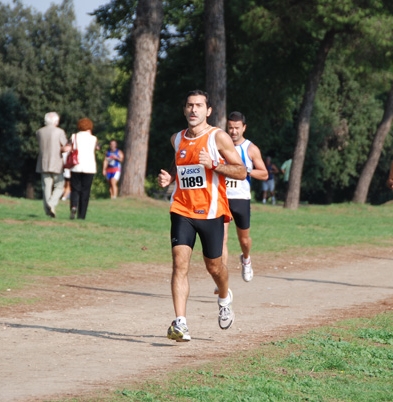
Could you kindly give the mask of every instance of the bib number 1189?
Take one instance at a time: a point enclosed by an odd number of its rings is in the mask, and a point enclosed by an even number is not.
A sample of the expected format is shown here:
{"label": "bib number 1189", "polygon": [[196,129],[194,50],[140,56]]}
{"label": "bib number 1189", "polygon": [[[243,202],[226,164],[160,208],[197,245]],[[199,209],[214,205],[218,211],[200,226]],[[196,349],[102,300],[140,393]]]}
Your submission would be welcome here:
{"label": "bib number 1189", "polygon": [[206,175],[205,168],[201,165],[189,165],[185,166],[177,166],[178,172],[179,184],[181,189],[191,189],[189,190],[200,188],[206,188]]}

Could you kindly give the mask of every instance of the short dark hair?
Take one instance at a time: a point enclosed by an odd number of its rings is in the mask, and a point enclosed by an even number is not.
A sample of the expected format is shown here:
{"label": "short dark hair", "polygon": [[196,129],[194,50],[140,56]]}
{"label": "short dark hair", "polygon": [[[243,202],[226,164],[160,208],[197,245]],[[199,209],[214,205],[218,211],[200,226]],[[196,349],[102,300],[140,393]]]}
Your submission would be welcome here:
{"label": "short dark hair", "polygon": [[207,108],[211,107],[210,102],[210,98],[208,93],[204,91],[197,89],[188,92],[184,100],[183,106],[185,107],[190,96],[196,96],[200,95],[205,97],[206,101]]}
{"label": "short dark hair", "polygon": [[241,121],[243,124],[244,126],[246,123],[246,119],[244,115],[240,112],[236,111],[234,111],[230,113],[227,119],[229,121]]}

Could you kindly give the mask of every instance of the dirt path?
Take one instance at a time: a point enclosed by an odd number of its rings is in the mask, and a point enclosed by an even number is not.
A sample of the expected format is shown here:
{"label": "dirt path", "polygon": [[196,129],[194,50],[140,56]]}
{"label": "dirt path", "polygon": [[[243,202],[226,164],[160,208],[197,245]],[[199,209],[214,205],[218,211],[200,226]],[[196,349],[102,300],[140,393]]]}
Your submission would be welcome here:
{"label": "dirt path", "polygon": [[246,283],[241,280],[239,268],[235,259],[231,260],[231,285],[234,295],[235,323],[229,331],[220,331],[217,322],[218,309],[212,281],[198,261],[193,264],[191,276],[191,294],[188,306],[188,320],[192,341],[185,344],[167,340],[165,334],[173,315],[169,284],[170,270],[167,266],[128,266],[110,273],[46,279],[22,293],[29,297],[40,296],[42,302],[31,307],[21,306],[0,310],[0,401],[40,401],[109,389],[115,389],[150,376],[154,378],[181,366],[193,366],[238,350],[249,349],[260,342],[291,335],[296,331],[347,317],[362,316],[393,308],[393,247],[374,248],[367,249],[357,248],[336,250],[321,254],[303,252],[302,257],[274,256],[253,259],[255,276],[252,282]]}

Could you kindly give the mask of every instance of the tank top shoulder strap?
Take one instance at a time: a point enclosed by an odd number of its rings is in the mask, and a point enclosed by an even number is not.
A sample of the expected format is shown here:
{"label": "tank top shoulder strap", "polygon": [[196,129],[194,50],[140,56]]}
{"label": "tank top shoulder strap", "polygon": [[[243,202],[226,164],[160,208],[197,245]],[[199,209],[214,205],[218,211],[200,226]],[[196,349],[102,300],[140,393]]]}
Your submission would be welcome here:
{"label": "tank top shoulder strap", "polygon": [[180,142],[187,130],[188,129],[184,129],[184,130],[179,131],[176,135],[174,142],[174,147],[175,151],[177,151],[179,147]]}

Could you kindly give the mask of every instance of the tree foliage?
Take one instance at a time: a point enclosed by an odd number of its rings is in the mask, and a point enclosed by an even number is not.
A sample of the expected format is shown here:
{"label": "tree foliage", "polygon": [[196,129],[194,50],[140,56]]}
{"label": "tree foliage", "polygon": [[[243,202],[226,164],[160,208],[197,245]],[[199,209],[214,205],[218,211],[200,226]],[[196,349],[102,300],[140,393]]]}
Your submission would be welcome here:
{"label": "tree foliage", "polygon": [[[250,9],[242,16],[243,26],[250,34],[255,51],[250,53],[254,56],[257,48],[263,49],[266,43],[273,43],[277,45],[277,51],[282,53],[285,60],[290,61],[290,67],[305,77],[308,73],[308,78],[297,82],[304,82],[303,102],[295,108],[300,112],[296,115],[297,137],[288,195],[286,205],[291,208],[296,208],[300,198],[300,185],[304,189],[305,183],[303,170],[311,153],[308,145],[310,129],[312,136],[311,117],[316,91],[322,77],[322,69],[330,62],[328,58],[317,68],[316,56],[318,47],[322,50],[323,38],[336,37],[336,49],[345,55],[347,63],[369,76],[380,70],[382,65],[386,69],[391,62],[388,57],[389,53],[388,45],[392,34],[390,28],[392,22],[391,9],[381,1],[368,1],[346,0],[342,2],[327,0],[311,0],[302,2],[284,1],[265,1],[258,5],[250,1]],[[344,162],[355,170],[358,160],[348,159]],[[332,185],[331,177],[328,178],[327,187]],[[318,181],[314,179],[314,185],[318,187]]]}
{"label": "tree foliage", "polygon": [[[203,24],[204,0],[185,1],[181,0],[171,0],[163,3],[163,22],[160,37],[160,46],[158,54],[158,68],[154,94],[152,119],[150,130],[149,151],[147,157],[147,175],[156,175],[162,167],[168,168],[173,158],[173,150],[169,141],[169,136],[185,124],[182,112],[182,102],[185,95],[190,89],[205,88],[204,49]],[[119,106],[128,107],[134,59],[134,54],[132,45],[137,1],[123,0],[113,0],[94,11],[98,21],[106,32],[107,37],[119,38],[117,66],[119,70],[113,99]]]}
{"label": "tree foliage", "polygon": [[0,190],[5,191],[8,186],[19,184],[20,175],[14,173],[20,171],[22,166],[21,159],[15,157],[21,153],[22,143],[22,138],[16,134],[17,132],[18,121],[22,118],[20,106],[17,96],[12,90],[5,90],[0,93],[0,140],[1,144],[0,151],[0,170],[2,179],[0,182]]}
{"label": "tree foliage", "polygon": [[18,189],[9,189],[13,194],[33,197],[36,179],[35,166],[38,150],[34,132],[43,125],[44,114],[55,109],[61,116],[60,125],[70,134],[75,131],[77,119],[89,115],[98,130],[107,124],[106,111],[109,100],[112,71],[98,26],[91,26],[84,37],[75,26],[75,18],[72,0],[65,0],[59,5],[53,5],[43,14],[25,6],[18,0],[12,6],[0,4],[0,66],[2,73],[0,80],[0,93],[13,99],[13,111],[7,116],[17,116],[11,135],[13,144],[19,144],[19,154],[13,156],[21,166],[10,176],[3,173],[1,179],[3,187],[19,183]]}
{"label": "tree foliage", "polygon": [[[374,2],[310,2],[266,1],[260,2],[234,0],[225,4],[225,13],[227,48],[227,111],[240,110],[248,117],[247,136],[261,148],[263,155],[271,155],[277,165],[293,155],[296,142],[296,130],[305,83],[313,65],[317,49],[324,32],[334,27],[338,34],[327,59],[316,96],[310,122],[310,132],[301,179],[301,200],[322,203],[347,201],[351,199],[362,167],[366,161],[376,127],[382,116],[383,100],[390,87],[391,63],[389,43],[391,10],[388,3]],[[203,41],[202,10],[196,9],[192,16],[186,16],[192,23],[192,32],[185,30],[177,31],[176,45],[165,49],[165,58],[160,59],[154,108],[151,136],[154,140],[149,151],[148,171],[155,175],[164,160],[168,166],[172,155],[167,137],[163,135],[163,126],[168,136],[184,125],[179,96],[195,86],[204,87],[204,79],[200,67],[203,62]],[[385,191],[380,178],[387,164],[390,137],[387,138],[381,161],[371,184],[370,199],[379,203],[373,193]],[[275,16],[267,7],[276,7]],[[259,183],[253,183],[258,194]],[[379,33],[377,25],[384,25]],[[280,179],[277,188],[282,189]],[[183,21],[181,27],[188,25]]]}
{"label": "tree foliage", "polygon": [[[299,183],[299,200],[322,203],[347,201],[351,199],[369,155],[392,83],[392,29],[393,3],[387,0],[304,0],[224,0],[226,55],[226,92],[227,112],[238,109],[247,116],[247,137],[261,148],[263,156],[270,155],[277,166],[294,154],[297,142],[302,103],[321,42],[328,32],[334,33],[334,43],[328,54],[311,105],[308,121],[308,135]],[[32,134],[42,123],[42,118],[48,108],[56,108],[62,116],[62,124],[68,132],[73,130],[78,110],[95,117],[97,127],[106,128],[105,139],[115,136],[120,145],[124,145],[125,122],[113,127],[107,125],[108,116],[115,116],[128,107],[131,82],[135,73],[133,43],[134,27],[138,0],[112,0],[97,9],[95,14],[102,28],[93,27],[85,37],[72,28],[72,5],[69,0],[41,15],[15,2],[16,13],[9,7],[1,6],[0,21],[0,67],[4,73],[0,80],[0,102],[6,102],[8,109],[0,114],[3,124],[0,135],[7,138],[7,150],[22,153],[21,161],[12,161],[21,179],[27,177],[26,160],[35,153]],[[156,176],[160,168],[169,168],[174,152],[169,142],[170,135],[184,127],[185,122],[182,110],[183,96],[192,88],[206,89],[204,0],[169,0],[162,3],[164,10],[164,22],[161,30],[146,169],[147,176]],[[383,185],[392,156],[390,148],[393,140],[388,132],[369,189],[367,201],[380,203],[392,196]],[[106,36],[119,39],[115,84],[110,98],[101,85],[103,78],[108,77],[104,70],[108,67],[102,45],[102,29]],[[114,105],[106,112],[103,104],[113,99]],[[19,182],[3,173],[4,181]],[[257,195],[260,183],[252,183]],[[48,18],[52,21],[52,27],[45,25]],[[277,188],[280,197],[281,185],[280,179]],[[40,21],[40,30],[33,28]]]}

